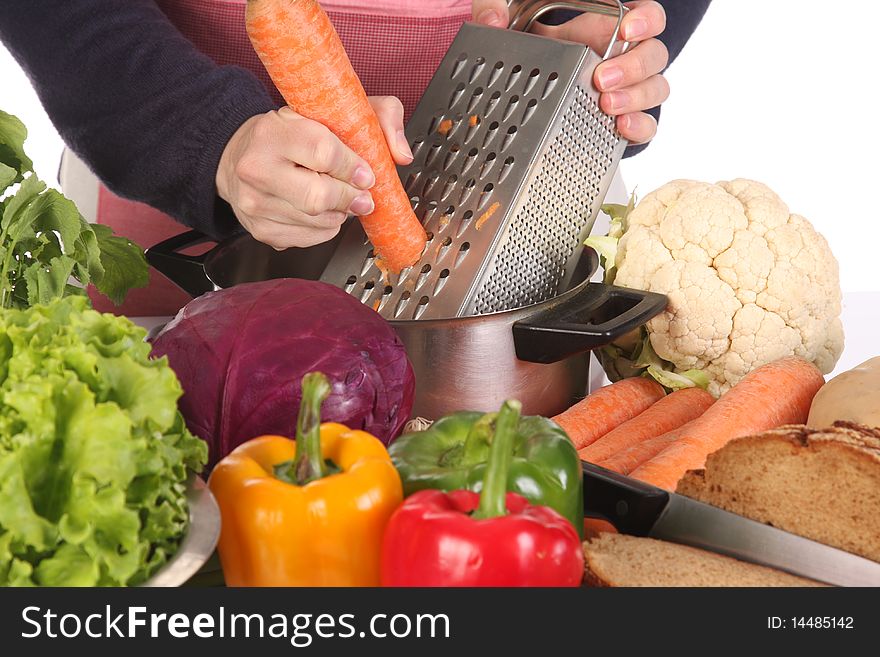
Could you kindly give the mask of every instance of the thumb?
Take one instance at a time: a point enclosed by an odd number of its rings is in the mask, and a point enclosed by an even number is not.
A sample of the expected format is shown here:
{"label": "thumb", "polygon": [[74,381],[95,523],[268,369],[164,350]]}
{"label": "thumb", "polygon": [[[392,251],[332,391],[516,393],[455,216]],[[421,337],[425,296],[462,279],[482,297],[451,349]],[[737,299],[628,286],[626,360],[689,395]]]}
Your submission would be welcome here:
{"label": "thumb", "polygon": [[472,12],[473,20],[477,23],[494,27],[505,28],[509,25],[509,15],[507,2],[504,0],[473,0],[472,7]]}

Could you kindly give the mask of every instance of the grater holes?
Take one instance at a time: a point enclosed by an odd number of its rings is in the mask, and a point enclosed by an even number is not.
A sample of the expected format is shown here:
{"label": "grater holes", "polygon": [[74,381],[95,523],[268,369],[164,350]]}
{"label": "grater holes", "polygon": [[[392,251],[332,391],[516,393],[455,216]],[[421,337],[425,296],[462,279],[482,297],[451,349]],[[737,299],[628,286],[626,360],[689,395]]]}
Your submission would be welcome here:
{"label": "grater holes", "polygon": [[464,161],[462,168],[462,174],[464,174],[474,163],[479,152],[479,151],[476,147],[472,147],[468,152]]}
{"label": "grater holes", "polygon": [[528,95],[535,86],[540,75],[540,70],[537,68],[533,68],[530,72],[525,84],[523,94]]}
{"label": "grater holes", "polygon": [[404,185],[405,190],[409,193],[413,193],[415,186],[419,180],[422,171],[417,171],[409,174]]}
{"label": "grater holes", "polygon": [[503,152],[507,150],[511,144],[518,130],[517,126],[511,125],[508,129],[502,142],[501,149],[499,149]]}
{"label": "grater holes", "polygon": [[509,156],[504,160],[501,170],[500,169],[498,181],[499,183],[503,182],[510,172],[515,161],[513,156]]}
{"label": "grater holes", "polygon": [[502,117],[502,121],[507,121],[511,115],[514,111],[519,100],[519,96],[515,94],[510,97]]}
{"label": "grater holes", "polygon": [[451,193],[453,191],[459,177],[455,174],[451,174],[447,179],[444,185],[441,195],[441,200],[445,200]]}
{"label": "grater holes", "polygon": [[455,78],[461,71],[464,67],[467,61],[468,57],[467,53],[460,53],[453,64],[452,71],[450,77]]}
{"label": "grater holes", "polygon": [[475,63],[471,70],[469,78],[469,83],[473,83],[479,76],[484,67],[485,63],[485,59],[481,56],[475,59]]}
{"label": "grater holes", "polygon": [[552,92],[556,85],[558,81],[559,76],[557,72],[551,72],[548,78],[541,95],[542,100],[547,98]]}
{"label": "grater holes", "polygon": [[358,279],[358,276],[352,275],[347,278],[344,288],[344,291],[350,294],[352,290]]}
{"label": "grater holes", "polygon": [[465,183],[462,188],[459,198],[459,204],[463,204],[471,194],[476,184],[476,180],[473,178],[469,178]]}
{"label": "grater holes", "polygon": [[497,106],[501,97],[501,92],[496,90],[490,96],[484,111],[484,117],[488,117],[494,110]]}
{"label": "grater holes", "polygon": [[521,125],[525,125],[533,115],[538,103],[537,99],[533,98],[529,100],[523,113],[523,116],[521,121]]}
{"label": "grater holes", "polygon": [[[525,193],[526,202],[511,220],[509,241],[499,252],[485,281],[474,300],[474,314],[482,314],[542,301],[553,296],[581,236],[581,231],[588,225],[592,205],[598,198],[601,181],[611,164],[618,138],[614,130],[613,119],[608,120],[584,91],[577,86],[574,103],[562,118],[560,131],[537,167],[538,175],[533,179]],[[588,147],[583,147],[587,135]],[[597,129],[589,130],[594,123]]]}
{"label": "grater holes", "polygon": [[411,292],[406,289],[401,295],[395,308],[394,315],[395,318],[399,318],[403,313],[405,309],[408,304],[411,297]]}
{"label": "grater holes", "polygon": [[481,100],[484,91],[482,87],[476,87],[473,92],[469,100],[466,108],[466,112],[468,113],[472,112]]}
{"label": "grater holes", "polygon": [[434,287],[433,291],[433,295],[436,296],[442,289],[445,285],[448,279],[450,273],[450,269],[443,269],[439,274]]}
{"label": "grater holes", "polygon": [[455,208],[453,205],[449,205],[444,212],[440,218],[438,223],[438,227],[441,232],[447,228],[450,223],[453,216],[455,212]]}
{"label": "grater holes", "polygon": [[496,83],[500,76],[504,67],[503,61],[497,61],[490,72],[487,84],[490,87]]}
{"label": "grater holes", "polygon": [[446,157],[444,158],[443,169],[447,170],[451,167],[458,155],[460,151],[460,145],[457,143],[453,143],[449,148]]}
{"label": "grater holes", "polygon": [[494,189],[494,185],[492,183],[488,183],[483,189],[479,199],[477,209],[481,210],[485,207],[489,200],[491,196]]}
{"label": "grater holes", "polygon": [[504,90],[509,91],[514,85],[519,78],[521,74],[522,70],[522,66],[518,64],[511,69],[511,73],[508,77]]}
{"label": "grater holes", "polygon": [[456,234],[456,238],[460,238],[466,231],[468,229],[473,218],[474,213],[472,210],[468,210],[463,214],[459,224],[458,229]]}
{"label": "grater holes", "polygon": [[375,280],[368,280],[364,285],[360,298],[361,303],[365,303],[372,293],[375,287]]}
{"label": "grater holes", "polygon": [[420,202],[420,197],[416,195],[410,197],[410,201],[412,209],[415,211],[418,206]]}
{"label": "grater holes", "polygon": [[496,152],[490,152],[485,159],[481,167],[480,174],[479,173],[480,178],[485,178],[493,167],[496,161],[497,157]]}
{"label": "grater holes", "polygon": [[493,121],[488,127],[486,134],[484,138],[482,146],[484,149],[487,148],[494,138],[497,133],[499,127],[499,123],[497,121]]}
{"label": "grater holes", "polygon": [[419,319],[424,313],[427,308],[429,301],[429,296],[422,296],[419,300],[417,305],[413,313],[413,319]]}
{"label": "grater holes", "polygon": [[452,109],[456,105],[462,96],[466,87],[465,82],[459,82],[455,87],[450,97],[447,108]]}
{"label": "grater holes", "polygon": [[361,266],[360,275],[362,276],[366,275],[366,274],[373,265],[375,260],[375,252],[372,247],[367,253]]}
{"label": "grater holes", "polygon": [[415,284],[415,289],[421,288],[426,282],[431,271],[431,264],[425,264],[421,269],[418,276],[417,280]]}
{"label": "grater holes", "polygon": [[429,243],[434,239],[434,233],[431,231],[427,231],[426,234],[426,242]]}
{"label": "grater holes", "polygon": [[465,258],[469,252],[470,246],[470,242],[464,241],[460,246],[455,260],[454,267],[458,267]]}
{"label": "grater holes", "polygon": [[442,147],[441,143],[433,143],[426,157],[425,162],[425,166],[428,167],[434,164],[441,151]]}

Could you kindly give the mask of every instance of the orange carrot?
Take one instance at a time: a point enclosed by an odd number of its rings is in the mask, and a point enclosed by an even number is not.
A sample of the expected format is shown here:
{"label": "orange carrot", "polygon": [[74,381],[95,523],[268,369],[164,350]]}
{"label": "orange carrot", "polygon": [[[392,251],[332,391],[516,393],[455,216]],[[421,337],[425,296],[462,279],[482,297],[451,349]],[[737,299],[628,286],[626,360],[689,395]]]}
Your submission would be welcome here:
{"label": "orange carrot", "polygon": [[624,422],[631,419],[648,408],[666,394],[663,387],[655,381],[644,378],[631,378],[622,380],[599,389],[560,414],[553,418],[568,434],[577,449],[581,449],[591,444]]}
{"label": "orange carrot", "polygon": [[632,419],[622,424],[590,445],[580,450],[579,454],[583,460],[597,464],[628,448],[640,447],[644,442],[675,429],[700,416],[716,400],[711,394],[699,388],[689,388],[673,392],[655,403],[649,408]]}
{"label": "orange carrot", "polygon": [[246,14],[247,31],[256,52],[285,101],[299,114],[323,124],[372,167],[376,180],[371,192],[376,207],[372,214],[360,217],[365,233],[388,268],[395,273],[418,260],[427,242],[426,232],[412,210],[410,201],[400,181],[382,129],[339,38],[328,17],[315,0],[248,0]]}
{"label": "orange carrot", "polygon": [[[639,443],[628,446],[602,460],[593,461],[595,464],[618,473],[627,475],[644,463],[657,455],[670,445],[680,438],[681,430],[687,427],[689,423],[664,433],[649,438]],[[583,457],[584,460],[590,460]]]}
{"label": "orange carrot", "polygon": [[753,370],[706,411],[702,416],[681,428],[679,437],[656,456],[632,471],[629,476],[668,490],[673,490],[682,476],[689,470],[702,468],[708,455],[722,447],[733,438],[761,432],[786,424],[801,424],[806,422],[813,397],[824,383],[824,377],[813,364],[797,357],[786,357]]}

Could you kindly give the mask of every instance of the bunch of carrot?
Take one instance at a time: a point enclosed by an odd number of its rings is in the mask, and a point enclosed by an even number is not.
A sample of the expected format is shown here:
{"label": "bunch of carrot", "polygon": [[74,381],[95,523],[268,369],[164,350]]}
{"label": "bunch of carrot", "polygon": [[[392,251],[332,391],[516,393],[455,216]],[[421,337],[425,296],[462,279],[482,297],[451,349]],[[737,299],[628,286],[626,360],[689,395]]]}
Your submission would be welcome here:
{"label": "bunch of carrot", "polygon": [[659,487],[674,491],[679,480],[688,470],[703,468],[707,456],[734,438],[760,432],[786,424],[805,423],[812,399],[824,382],[823,376],[813,364],[797,357],[787,357],[755,369],[717,401],[708,393],[698,388],[685,389],[666,395],[660,385],[648,379],[626,379],[600,389],[554,419],[566,430],[584,460]]}
{"label": "bunch of carrot", "polygon": [[316,0],[247,0],[246,26],[252,45],[275,85],[289,106],[301,115],[325,125],[347,146],[370,164],[376,180],[371,192],[375,206],[372,214],[360,217],[361,224],[386,268],[394,274],[418,260],[427,242],[426,231],[413,212],[409,199],[399,179],[392,156],[377,117],[329,19]]}

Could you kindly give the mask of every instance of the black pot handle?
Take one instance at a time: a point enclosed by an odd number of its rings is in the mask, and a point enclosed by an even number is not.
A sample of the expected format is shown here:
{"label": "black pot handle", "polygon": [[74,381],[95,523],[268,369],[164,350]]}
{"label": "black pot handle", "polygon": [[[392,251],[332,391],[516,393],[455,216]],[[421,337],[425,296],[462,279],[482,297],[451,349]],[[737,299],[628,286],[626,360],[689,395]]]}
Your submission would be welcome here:
{"label": "black pot handle", "polygon": [[206,255],[194,256],[185,255],[177,252],[194,246],[215,240],[197,231],[189,231],[169,238],[147,249],[145,255],[149,264],[190,295],[197,297],[216,288],[208,276],[204,266]]}
{"label": "black pot handle", "polygon": [[517,357],[521,360],[538,363],[553,363],[578,353],[589,351],[608,344],[643,324],[666,308],[668,298],[661,294],[591,282],[579,292],[544,311],[532,315],[513,324],[513,333]]}
{"label": "black pot handle", "polygon": [[598,517],[611,522],[620,533],[643,536],[649,533],[670,500],[669,492],[587,462],[581,461],[583,476],[584,512],[586,517]]}

